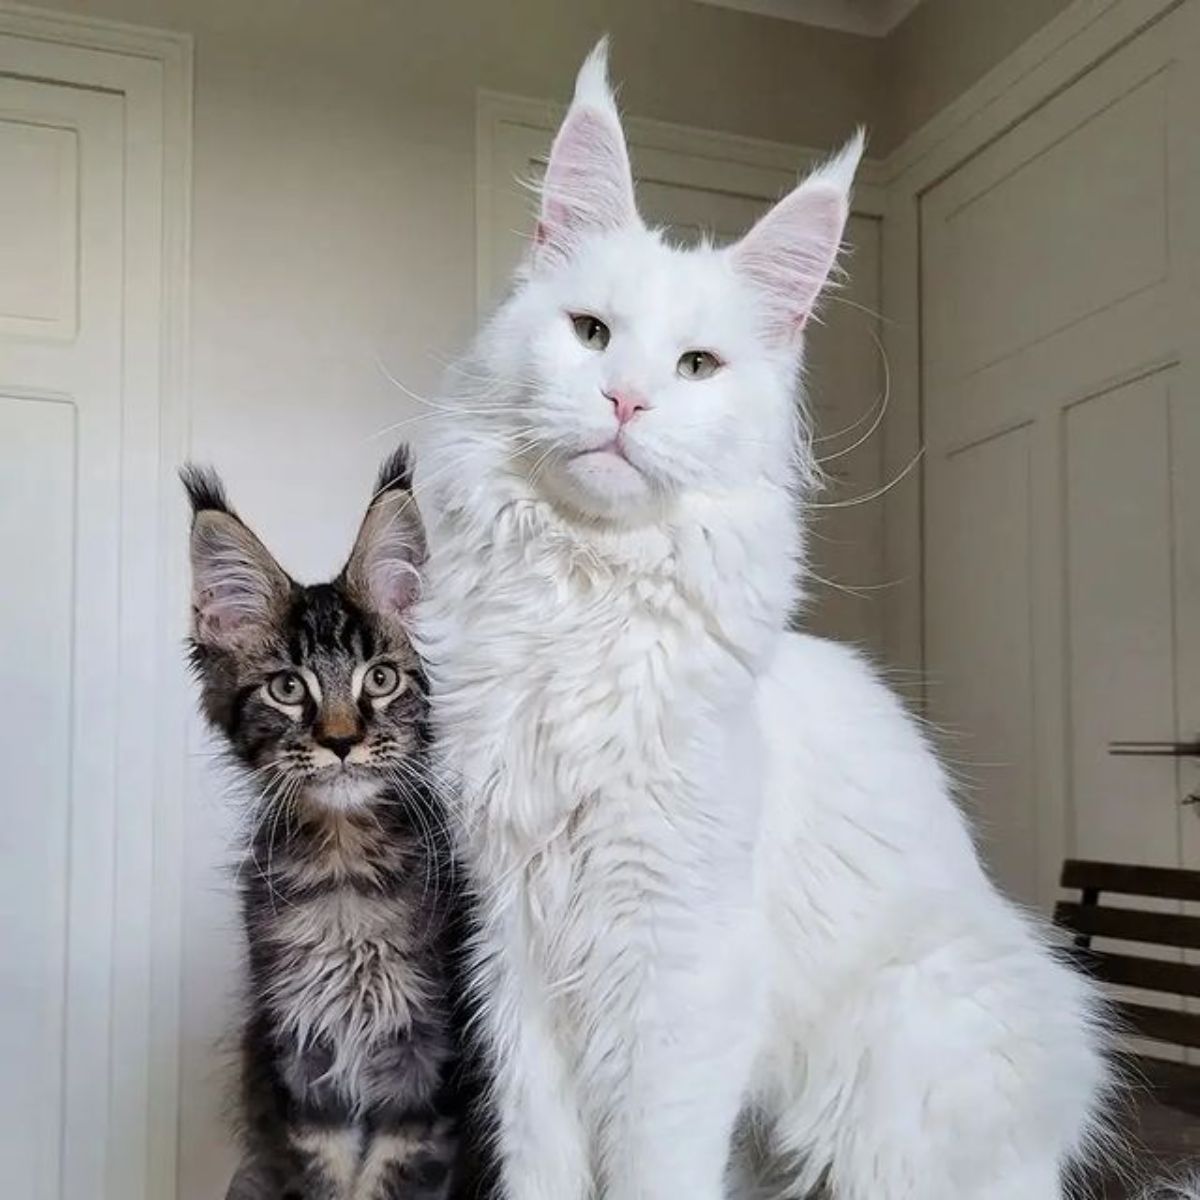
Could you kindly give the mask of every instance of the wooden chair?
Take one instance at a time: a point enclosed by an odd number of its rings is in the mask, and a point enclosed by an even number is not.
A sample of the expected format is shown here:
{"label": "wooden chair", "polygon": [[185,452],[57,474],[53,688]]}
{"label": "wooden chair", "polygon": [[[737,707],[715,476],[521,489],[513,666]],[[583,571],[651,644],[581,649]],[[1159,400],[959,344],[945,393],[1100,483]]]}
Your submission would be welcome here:
{"label": "wooden chair", "polygon": [[[1062,887],[1080,890],[1079,901],[1063,901],[1055,907],[1054,923],[1074,933],[1074,956],[1084,970],[1106,983],[1153,991],[1176,1006],[1114,1000],[1115,1014],[1126,1032],[1175,1049],[1200,1048],[1200,1012],[1186,1013],[1177,1005],[1181,997],[1200,997],[1200,965],[1126,951],[1126,947],[1097,949],[1092,946],[1093,938],[1167,948],[1200,950],[1200,918],[1172,912],[1150,912],[1120,904],[1120,896],[1152,896],[1157,899],[1200,901],[1200,871],[1068,859],[1062,869]],[[1129,1057],[1130,1076],[1146,1083],[1154,1104],[1191,1116],[1180,1127],[1200,1131],[1200,1067],[1145,1053]],[[1200,1140],[1189,1146],[1163,1146],[1163,1151],[1194,1151]],[[1099,902],[1110,896],[1118,898],[1112,905]],[[1170,1125],[1169,1116],[1158,1123]]]}

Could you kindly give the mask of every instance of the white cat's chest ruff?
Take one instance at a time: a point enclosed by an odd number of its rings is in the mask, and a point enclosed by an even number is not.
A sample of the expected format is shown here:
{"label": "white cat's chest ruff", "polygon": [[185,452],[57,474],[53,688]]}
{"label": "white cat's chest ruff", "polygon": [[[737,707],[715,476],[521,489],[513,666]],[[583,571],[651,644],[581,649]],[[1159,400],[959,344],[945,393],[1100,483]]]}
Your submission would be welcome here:
{"label": "white cat's chest ruff", "polygon": [[617,805],[627,801],[672,806],[672,792],[682,797],[702,792],[704,747],[724,736],[725,710],[735,711],[753,687],[751,677],[737,657],[713,637],[704,613],[669,574],[607,571],[513,578],[513,566],[499,558],[482,570],[460,601],[453,644],[438,682],[441,701],[450,700],[455,719],[444,724],[444,743],[470,786],[487,780],[490,807],[544,810],[546,838],[575,810],[606,797]]}
{"label": "white cat's chest ruff", "polygon": [[[542,571],[528,571],[528,547],[491,546],[487,553],[457,555],[459,586],[452,640],[434,678],[443,715],[441,746],[464,783],[472,862],[487,892],[523,926],[556,989],[593,994],[607,972],[629,968],[630,957],[661,939],[661,929],[688,926],[727,882],[713,866],[737,857],[741,866],[728,874],[746,878],[757,805],[732,797],[725,778],[731,729],[750,712],[753,680],[738,657],[711,635],[711,622],[667,559],[646,571],[600,562],[566,550],[541,560]],[[612,946],[623,946],[623,963],[611,961]],[[675,948],[689,954],[691,933]],[[598,940],[597,927],[613,936]]]}

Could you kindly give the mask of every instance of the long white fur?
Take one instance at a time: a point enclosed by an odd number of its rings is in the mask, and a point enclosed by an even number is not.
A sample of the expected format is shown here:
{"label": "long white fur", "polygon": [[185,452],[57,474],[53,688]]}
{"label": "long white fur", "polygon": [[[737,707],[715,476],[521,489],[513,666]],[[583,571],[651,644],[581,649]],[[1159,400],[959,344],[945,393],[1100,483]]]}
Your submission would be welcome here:
{"label": "long white fur", "polygon": [[[982,870],[942,769],[914,722],[855,651],[788,631],[804,552],[794,493],[811,465],[797,398],[804,326],[840,240],[860,141],[808,179],[734,249],[676,250],[620,206],[632,183],[601,48],[586,62],[550,164],[541,231],[516,287],[457,374],[461,403],[427,445],[418,481],[429,527],[428,595],[419,612],[445,766],[463,781],[462,845],[481,896],[484,924],[474,975],[495,1073],[503,1188],[507,1200],[719,1200],[745,1164],[729,1162],[736,1131],[754,1127],[779,1159],[785,1195],[799,1196],[824,1178],[837,1200],[1058,1200],[1064,1166],[1083,1151],[1105,1077],[1091,989],[1049,953],[1036,926],[999,895]],[[624,458],[601,449],[616,428],[606,389],[636,387],[652,404],[623,430]],[[697,347],[716,352],[726,365],[703,384],[678,378],[677,356]],[[568,316],[599,315],[613,331],[603,354],[580,345]]]}

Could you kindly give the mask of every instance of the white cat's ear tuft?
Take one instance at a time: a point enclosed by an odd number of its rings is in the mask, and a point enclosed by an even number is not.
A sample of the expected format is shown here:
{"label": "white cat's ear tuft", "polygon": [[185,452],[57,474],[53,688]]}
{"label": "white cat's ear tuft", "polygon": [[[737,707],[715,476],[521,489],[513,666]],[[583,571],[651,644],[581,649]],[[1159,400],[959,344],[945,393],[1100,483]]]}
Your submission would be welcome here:
{"label": "white cat's ear tuft", "polygon": [[849,196],[866,144],[866,129],[859,125],[851,137],[841,149],[813,170],[805,182],[809,183],[820,180]]}
{"label": "white cat's ear tuft", "polygon": [[577,78],[574,98],[553,143],[541,188],[541,209],[534,240],[535,261],[569,256],[578,239],[586,234],[617,229],[637,220],[631,169],[626,143],[607,73],[607,38],[602,38],[584,61]]}
{"label": "white cat's ear tuft", "polygon": [[227,650],[245,650],[266,639],[281,619],[293,584],[260,540],[232,512],[220,509],[201,509],[194,514],[190,545],[192,580],[193,639],[201,646]]}
{"label": "white cat's ear tuft", "polygon": [[400,621],[419,596],[421,583],[419,570],[425,558],[426,546],[423,527],[411,488],[411,471],[406,448],[401,447],[381,468],[374,498],[363,521],[344,572],[344,578],[364,608],[389,621]]}
{"label": "white cat's ear tuft", "polygon": [[864,149],[864,131],[860,128],[842,150],[818,167],[789,194],[777,203],[732,250],[734,266],[764,292],[772,334],[791,341],[803,330],[837,258],[849,211],[852,182]]}
{"label": "white cat's ear tuft", "polygon": [[618,116],[608,74],[609,37],[603,34],[588,54],[577,73],[573,98],[574,104],[589,104],[610,110],[613,116]]}

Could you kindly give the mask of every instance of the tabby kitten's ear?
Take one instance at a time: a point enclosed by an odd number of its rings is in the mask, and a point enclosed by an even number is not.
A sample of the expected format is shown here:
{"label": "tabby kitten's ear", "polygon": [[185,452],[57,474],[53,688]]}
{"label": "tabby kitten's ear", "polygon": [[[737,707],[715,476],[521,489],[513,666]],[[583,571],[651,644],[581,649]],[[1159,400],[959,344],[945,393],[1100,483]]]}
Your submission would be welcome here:
{"label": "tabby kitten's ear", "polygon": [[401,446],[381,467],[372,501],[365,516],[342,577],[360,605],[389,621],[399,622],[418,597],[420,588],[419,569],[425,558],[426,549],[423,525],[412,494],[411,471],[407,446]]}
{"label": "tabby kitten's ear", "polygon": [[240,520],[228,504],[220,479],[211,471],[188,465],[180,474],[193,509],[190,549],[192,576],[193,639],[200,645],[216,649],[243,650],[263,641],[279,623],[288,601],[293,583],[255,534]]}

